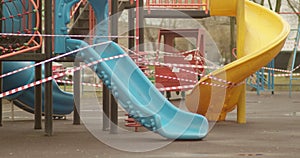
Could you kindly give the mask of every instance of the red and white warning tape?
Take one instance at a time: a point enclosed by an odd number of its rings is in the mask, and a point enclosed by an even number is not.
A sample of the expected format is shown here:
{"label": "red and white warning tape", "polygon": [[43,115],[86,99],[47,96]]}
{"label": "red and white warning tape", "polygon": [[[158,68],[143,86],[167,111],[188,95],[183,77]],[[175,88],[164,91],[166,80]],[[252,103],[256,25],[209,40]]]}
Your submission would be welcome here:
{"label": "red and white warning tape", "polygon": [[[193,50],[189,50],[184,52],[177,53],[173,53],[163,52],[166,54],[168,54],[163,56],[173,56],[184,57],[183,54],[187,54],[193,52],[198,51],[198,49],[191,49]],[[119,46],[121,47],[126,50],[126,51],[138,56],[141,55],[135,52],[136,51],[131,50],[126,47],[122,45]],[[145,58],[142,59],[144,63],[145,62],[152,62],[152,60],[157,61],[157,57],[152,57],[154,58],[149,58],[145,59]],[[203,60],[214,65],[216,65],[213,62],[203,57],[199,56],[200,57],[196,56],[201,59],[198,59],[198,60],[202,59]],[[221,67],[219,66],[208,66],[208,68],[215,69],[217,69]],[[189,65],[188,63],[187,65]]]}
{"label": "red and white warning tape", "polygon": [[25,90],[29,88],[33,87],[52,80],[63,76],[67,74],[67,73],[71,73],[75,71],[82,70],[80,69],[86,68],[99,63],[102,62],[115,59],[121,58],[127,56],[127,54],[121,54],[123,55],[112,56],[114,57],[103,58],[99,60],[97,60],[92,62],[78,67],[74,67],[74,68],[58,74],[42,79],[38,81],[34,82],[28,84],[11,90],[4,92],[0,94],[0,98],[2,98],[9,95],[13,94],[20,91]]}
{"label": "red and white warning tape", "polygon": [[193,50],[188,50],[188,51],[173,53],[175,52],[169,52],[161,51],[157,50],[156,53],[160,54],[164,54],[164,56],[175,56],[184,57],[185,54],[187,54],[199,51],[198,49],[191,49]]}
{"label": "red and white warning tape", "polygon": [[157,77],[167,79],[180,81],[194,83],[194,84],[197,83],[197,80],[193,80],[181,78],[174,77],[161,75],[154,75]]}
{"label": "red and white warning tape", "polygon": [[29,37],[27,36],[31,37],[35,36],[50,37],[64,37],[85,38],[95,37],[100,38],[137,38],[139,37],[131,36],[106,36],[90,35],[60,35],[44,34],[36,35],[38,34],[33,34],[25,33],[27,34],[15,33],[0,33],[0,36],[18,36]]}
{"label": "red and white warning tape", "polygon": [[289,74],[295,71],[300,68],[300,65],[296,66],[293,70],[287,70],[272,68],[266,67],[262,67],[264,68],[262,69],[275,71],[279,72],[288,73]]}
{"label": "red and white warning tape", "polygon": [[[32,83],[13,89],[0,94],[0,98],[10,95],[15,93],[32,87],[49,81],[63,76],[67,74],[67,73],[71,73],[96,64],[105,61],[120,58],[128,55],[126,54],[122,54],[122,55],[105,58],[83,65],[82,66],[73,68],[66,71],[52,76]],[[71,54],[81,51],[90,47],[92,47],[102,45],[110,42],[102,42],[104,43],[100,43],[80,48],[76,50],[63,54],[47,60],[16,70],[0,76],[0,78],[1,78],[17,73],[36,66],[52,61]],[[220,67],[212,66],[204,66],[196,65],[176,64],[166,63],[152,62],[148,62],[149,65],[166,66],[171,67],[175,67],[196,68],[206,68],[216,69]],[[229,85],[223,85],[212,83],[202,82],[198,84],[200,84],[219,87],[228,88],[228,87],[237,86],[244,83],[236,84],[234,84],[225,80],[219,79],[215,77],[210,76],[210,78],[227,84]],[[185,89],[189,89],[194,87],[194,85],[184,85],[186,86],[171,87],[167,87],[164,89],[168,90]],[[94,86],[98,86],[96,85],[91,85]]]}
{"label": "red and white warning tape", "polygon": [[171,91],[180,90],[187,89],[191,89],[195,87],[195,85],[183,85],[185,86],[180,86],[168,87],[158,88],[159,91]]}
{"label": "red and white warning tape", "polygon": [[216,81],[227,84],[231,86],[237,85],[238,84],[222,79],[221,79],[209,74],[208,76],[207,74],[208,78],[209,78]]}
{"label": "red and white warning tape", "polygon": [[[82,85],[94,87],[102,87],[102,84],[90,83],[81,82]],[[75,83],[73,81],[59,80],[54,80],[58,83],[62,83],[69,84],[71,85]]]}
{"label": "red and white warning tape", "polygon": [[180,67],[187,68],[198,68],[202,69],[200,68],[209,69],[216,69],[219,67],[213,66],[198,65],[182,64],[169,63],[153,62],[146,62],[143,64],[151,66],[162,66],[173,67],[182,68]]}
{"label": "red and white warning tape", "polygon": [[[178,86],[168,87],[158,88],[159,91],[172,91],[179,90],[188,89],[192,89],[196,86],[194,85],[184,85],[182,86]],[[230,88],[239,86],[245,83],[243,82],[233,85],[221,85],[212,83],[204,82],[199,82],[199,84],[206,85],[214,87],[226,88],[225,89],[230,87]]]}
{"label": "red and white warning tape", "polygon": [[293,72],[300,68],[300,64],[291,71]]}
{"label": "red and white warning tape", "polygon": [[3,78],[17,73],[34,67],[44,64],[48,62],[50,62],[58,59],[75,53],[86,49],[92,47],[103,45],[108,43],[110,42],[101,42],[103,43],[99,43],[87,46],[80,48],[76,49],[78,50],[71,51],[61,55],[45,60],[32,65],[27,66],[13,71],[9,72],[5,74],[0,75],[0,78]]}
{"label": "red and white warning tape", "polygon": [[277,69],[275,68],[263,67],[264,70],[268,70],[280,72],[286,73],[290,73],[292,71],[287,70]]}
{"label": "red and white warning tape", "polygon": [[[294,76],[300,76],[300,73],[291,73],[287,74],[274,74],[274,77],[290,77],[291,75]],[[266,73],[265,75],[267,75]]]}
{"label": "red and white warning tape", "polygon": [[[167,79],[178,80],[182,81],[189,82],[193,83],[193,85],[189,85],[177,86],[170,87],[158,88],[159,91],[165,91],[178,90],[187,89],[191,89],[195,87],[195,83],[197,83],[197,81],[196,80],[192,80],[179,78],[167,76],[160,75],[156,75],[156,77],[166,78]],[[200,84],[212,86],[218,87],[227,88],[231,86],[232,86],[232,84],[227,86],[225,85],[214,84],[214,83],[201,82]],[[81,84],[83,85],[95,87],[102,87],[102,85],[101,84],[91,83],[86,83],[82,82]],[[61,80],[57,80],[55,81],[59,83],[74,84],[74,82],[72,81]],[[241,84],[235,84],[235,86],[237,86],[244,83],[239,83]]]}
{"label": "red and white warning tape", "polygon": [[179,67],[180,71],[186,72],[192,74],[197,75],[201,77],[205,76],[204,75],[197,72],[185,69],[180,68]]}

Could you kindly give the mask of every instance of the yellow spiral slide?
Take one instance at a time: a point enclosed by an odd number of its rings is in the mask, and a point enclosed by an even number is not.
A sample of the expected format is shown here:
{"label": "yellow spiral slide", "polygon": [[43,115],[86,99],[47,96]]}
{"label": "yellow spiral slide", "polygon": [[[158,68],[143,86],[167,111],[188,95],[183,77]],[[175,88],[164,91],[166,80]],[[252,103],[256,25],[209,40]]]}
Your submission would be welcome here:
{"label": "yellow spiral slide", "polygon": [[235,61],[213,72],[207,76],[202,78],[190,93],[186,96],[186,105],[190,111],[204,115],[210,120],[225,120],[226,114],[238,107],[238,122],[245,123],[245,84],[243,84],[244,80],[262,67],[266,65],[279,53],[282,48],[289,33],[289,25],[276,13],[262,6],[246,0],[210,0],[210,12],[212,16],[235,16],[237,21],[237,50],[238,60]]}

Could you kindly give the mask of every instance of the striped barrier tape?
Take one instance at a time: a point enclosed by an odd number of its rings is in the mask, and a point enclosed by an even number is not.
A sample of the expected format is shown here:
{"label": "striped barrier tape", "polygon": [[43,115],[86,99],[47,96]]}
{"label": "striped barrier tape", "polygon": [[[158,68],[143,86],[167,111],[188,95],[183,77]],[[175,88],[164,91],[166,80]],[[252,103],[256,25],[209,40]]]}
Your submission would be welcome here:
{"label": "striped barrier tape", "polygon": [[74,67],[74,68],[58,74],[45,78],[35,82],[33,82],[23,86],[9,90],[0,94],[0,98],[2,98],[9,95],[16,93],[20,91],[22,91],[35,86],[52,80],[57,78],[62,77],[68,73],[71,73],[91,66],[105,61],[121,58],[127,56],[127,54],[121,54],[123,55],[112,56],[114,57],[103,58],[92,62],[78,67]]}
{"label": "striped barrier tape", "polygon": [[[172,91],[186,89],[192,89],[196,86],[194,85],[185,85],[181,86],[177,86],[169,87],[158,88],[159,91]],[[200,82],[199,84],[210,86],[224,88],[224,89],[229,88],[236,87],[241,85],[245,83],[246,82],[241,82],[237,84],[233,85],[235,86],[229,85],[221,85],[212,83],[204,82]]]}
{"label": "striped barrier tape", "polygon": [[[180,67],[191,68],[195,68],[212,69],[218,69],[221,67],[217,66],[207,66],[199,65],[183,64],[178,64],[166,63],[154,62],[150,62],[146,60],[145,60],[142,62],[146,65],[153,66],[159,66],[176,67]],[[215,77],[211,76],[208,76],[210,79],[225,83],[226,84],[233,86],[238,84],[232,82]],[[199,74],[199,73],[184,69],[180,68],[179,69],[181,70],[195,74],[196,74],[202,77],[204,76],[203,74]],[[123,46],[120,47],[127,49],[128,51],[136,54],[137,53]]]}
{"label": "striped barrier tape", "polygon": [[231,86],[234,86],[238,84],[236,83],[235,83],[222,79],[216,77],[210,74],[208,75],[207,76],[207,77],[213,80],[223,83],[227,84]]}
{"label": "striped barrier tape", "polygon": [[16,36],[31,37],[35,36],[50,37],[66,37],[83,38],[92,38],[90,37],[96,38],[94,37],[99,38],[136,38],[136,39],[139,37],[133,36],[106,36],[90,35],[58,35],[44,34],[36,35],[38,34],[33,34],[25,33],[27,34],[15,33],[0,33],[0,36]]}
{"label": "striped barrier tape", "polygon": [[[195,87],[195,85],[194,84],[198,82],[196,81],[185,79],[173,77],[160,75],[155,75],[158,77],[160,77],[168,79],[184,81],[193,83],[193,85],[188,85],[178,86],[170,87],[158,88],[159,91],[165,91],[176,90],[187,89],[191,89]],[[232,85],[225,86],[227,85],[221,85],[213,83],[201,82],[200,84],[212,86],[217,87],[227,88],[231,86]],[[81,82],[82,85],[90,86],[95,87],[102,87],[102,84],[91,83],[87,83]],[[55,81],[59,83],[74,84],[74,82],[72,81],[61,80],[57,80]],[[235,84],[237,86],[241,84]],[[243,83],[244,82],[240,83],[243,84]]]}
{"label": "striped barrier tape", "polygon": [[[235,85],[237,84],[223,79],[218,78],[210,74],[208,74],[207,77],[213,80],[218,81],[222,83],[228,84],[229,85]],[[199,75],[201,77],[206,76],[204,74],[200,74],[197,72],[192,71],[184,69],[180,69],[180,70],[190,73],[197,75]]]}
{"label": "striped barrier tape", "polygon": [[157,77],[167,79],[180,81],[194,83],[194,84],[197,83],[197,80],[193,80],[181,78],[174,77],[161,75],[154,75]]}
{"label": "striped barrier tape", "polygon": [[169,63],[153,62],[144,62],[143,61],[144,65],[155,66],[160,66],[173,67],[177,67],[182,68],[180,67],[187,68],[198,68],[202,69],[200,68],[207,69],[216,69],[219,67],[213,66],[209,66],[197,65],[183,64]]}
{"label": "striped barrier tape", "polygon": [[[102,86],[102,84],[90,83],[81,82],[81,85],[89,86],[93,87],[97,87],[101,88]],[[54,80],[58,83],[63,83],[72,85],[75,83],[73,81],[61,80]]]}
{"label": "striped barrier tape", "polygon": [[[285,77],[296,76],[300,76],[300,73],[290,73],[288,74],[274,74],[274,77]],[[268,75],[266,72],[265,75]]]}
{"label": "striped barrier tape", "polygon": [[[70,73],[82,69],[83,67],[87,67],[98,63],[103,61],[115,59],[121,57],[115,56],[114,57],[106,58],[78,67],[68,70],[65,72],[54,75],[45,79],[40,80],[20,87],[16,88],[0,94],[0,98],[4,97],[29,88],[49,81],[63,76],[67,73]],[[0,78],[1,78],[17,73],[36,66],[41,65],[54,60],[64,57],[91,47],[102,45],[109,42],[110,41],[106,42],[100,43],[84,47],[78,49],[49,59],[20,69],[1,75]],[[161,66],[178,67],[199,68],[209,68],[216,69],[220,67],[212,66],[203,66],[197,65],[177,64],[166,63],[152,62],[148,62],[148,64],[153,65]],[[215,77],[211,77],[211,79],[217,80],[223,82],[227,84],[229,84],[229,86],[224,85],[220,85],[212,83],[201,82],[200,84],[208,85],[212,86],[221,87],[225,88],[233,86],[237,86],[240,84],[234,84],[225,80],[219,79]],[[186,87],[186,86],[182,87],[177,87],[177,89],[187,88],[192,87],[190,86]],[[176,87],[167,87],[167,89],[176,89]],[[13,35],[15,34],[11,34],[9,35]]]}
{"label": "striped barrier tape", "polygon": [[3,78],[17,73],[34,67],[44,64],[48,62],[50,62],[63,57],[73,54],[86,49],[92,47],[103,45],[109,43],[109,40],[108,42],[104,42],[91,45],[76,49],[77,50],[71,51],[66,53],[49,59],[39,62],[35,64],[24,67],[7,73],[5,74],[0,75],[0,78]]}
{"label": "striped barrier tape", "polygon": [[[191,49],[193,50],[184,51],[186,52],[176,53],[172,53],[164,52],[170,55],[165,55],[167,56],[182,57],[186,57],[180,54],[185,54],[190,53],[196,51],[198,51],[198,49]],[[134,51],[129,49],[124,46],[120,45],[120,47],[121,47],[127,51],[128,52],[132,53],[137,56],[140,56],[140,54],[139,54]],[[216,65],[213,62],[203,57],[199,56],[196,57],[198,61],[200,59],[207,61],[206,62],[213,64],[211,65]],[[153,58],[148,59],[150,58],[144,59],[144,57],[142,62],[152,62],[151,60],[157,61],[157,57],[151,57]],[[221,67],[219,66],[208,66],[208,68],[215,69],[217,69]],[[175,55],[178,54],[180,55]],[[189,65],[188,63],[187,65]]]}
{"label": "striped barrier tape", "polygon": [[202,77],[205,75],[203,74],[201,74],[197,72],[185,69],[179,68],[179,70],[180,70],[184,72],[185,72],[196,75]]}
{"label": "striped barrier tape", "polygon": [[262,69],[269,70],[280,72],[287,73],[291,73],[295,71],[300,68],[300,65],[296,66],[293,70],[287,70],[272,68],[266,67],[262,67],[264,68]]}
{"label": "striped barrier tape", "polygon": [[261,69],[274,71],[286,73],[291,73],[291,71],[287,70],[279,69],[266,67],[264,67]]}
{"label": "striped barrier tape", "polygon": [[300,64],[291,71],[293,72],[300,68]]}
{"label": "striped barrier tape", "polygon": [[191,89],[195,87],[195,85],[183,85],[185,86],[180,86],[168,87],[158,88],[159,91],[172,91],[186,89]]}

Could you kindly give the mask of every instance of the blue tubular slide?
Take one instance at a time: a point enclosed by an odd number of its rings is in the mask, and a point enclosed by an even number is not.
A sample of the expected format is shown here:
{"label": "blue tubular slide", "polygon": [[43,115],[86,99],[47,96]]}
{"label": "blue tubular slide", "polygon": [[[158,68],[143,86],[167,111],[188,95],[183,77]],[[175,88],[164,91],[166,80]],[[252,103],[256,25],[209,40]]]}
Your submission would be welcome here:
{"label": "blue tubular slide", "polygon": [[[90,47],[82,51],[77,54],[86,64],[108,58],[111,59],[91,66],[91,68],[111,91],[117,101],[135,120],[148,129],[170,139],[202,139],[208,134],[208,120],[203,116],[183,111],[171,104],[155,87],[138,67],[116,43],[112,42],[108,42],[108,38],[99,38],[95,37],[94,43],[104,43],[96,47]],[[108,33],[108,0],[89,0],[89,1],[93,8],[97,19],[96,34],[98,36],[103,36],[107,37]],[[74,4],[77,0],[72,0],[67,3],[62,0],[58,0],[56,6],[58,9],[55,14],[56,20],[56,34],[66,35],[65,31],[66,25],[69,21],[69,16],[61,16],[70,11],[70,4]],[[69,37],[58,37],[55,39],[66,42],[58,46],[56,52],[60,53],[88,46],[84,41],[72,39]],[[121,56],[123,57],[115,58],[117,56]]]}
{"label": "blue tubular slide", "polygon": [[[0,13],[1,17],[12,17],[12,20],[6,20],[5,23],[2,23],[0,30],[4,32],[11,33],[16,33],[19,31],[24,29],[23,23],[28,24],[28,16],[17,16],[18,13],[23,10],[26,11],[26,7],[28,10],[29,1],[13,1],[5,0],[0,3],[5,2],[5,5],[0,5]],[[72,94],[61,91],[55,81],[51,81],[53,82],[53,112],[54,116],[60,116],[69,114],[73,111],[74,101]],[[26,70],[3,78],[3,92],[34,82],[34,67]],[[21,108],[29,112],[34,113],[34,87],[21,91],[4,98],[12,101],[16,105]],[[34,62],[3,62],[3,74],[34,64]],[[31,26],[35,26],[35,20],[33,16],[31,23],[32,22]],[[43,96],[42,102],[44,103],[45,98]],[[42,111],[44,111],[44,107],[42,107]],[[42,91],[44,95],[44,90],[42,90]]]}
{"label": "blue tubular slide", "polygon": [[[120,105],[138,122],[148,129],[170,139],[202,139],[208,134],[208,120],[203,116],[183,111],[171,104],[155,87],[138,67],[116,43],[112,42],[107,42],[94,48],[90,48],[78,54],[84,61],[85,63],[89,63],[109,58],[112,59],[98,64],[91,67],[92,69],[109,89],[111,90],[113,95]],[[79,46],[86,47],[86,43],[80,40],[68,39],[66,44],[75,48]],[[113,58],[118,56],[121,58]]]}
{"label": "blue tubular slide", "polygon": [[[53,112],[54,116],[61,116],[69,114],[73,111],[74,102],[73,97],[74,96],[70,93],[64,92],[60,90],[56,82],[52,80],[53,84]],[[25,70],[15,74],[3,78],[3,92],[34,82],[34,68],[30,68],[30,69]],[[27,89],[5,97],[5,99],[7,99],[11,101],[16,105],[26,111],[33,113],[34,111],[34,87]],[[31,65],[35,63],[33,62],[3,62],[3,74],[22,68]],[[43,99],[42,98],[43,105],[45,100],[44,95],[44,88],[42,85],[42,91]],[[44,111],[44,107],[42,107],[42,111]]]}

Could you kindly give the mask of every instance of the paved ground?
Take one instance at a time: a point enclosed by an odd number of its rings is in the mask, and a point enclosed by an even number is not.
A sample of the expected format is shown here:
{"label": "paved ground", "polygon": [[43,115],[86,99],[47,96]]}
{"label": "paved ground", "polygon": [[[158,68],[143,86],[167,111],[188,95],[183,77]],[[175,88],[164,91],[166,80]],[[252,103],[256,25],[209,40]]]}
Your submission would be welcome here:
{"label": "paved ground", "polygon": [[[15,121],[11,121],[10,107],[6,105],[4,116],[4,125],[0,129],[0,158],[34,158],[47,157],[51,158],[55,157],[74,158],[107,158],[137,158],[144,157],[148,158],[187,157],[195,158],[202,157],[208,158],[212,157],[245,158],[243,157],[282,158],[296,158],[300,157],[300,93],[294,93],[292,98],[288,98],[288,93],[284,92],[279,92],[272,96],[266,92],[259,96],[251,92],[247,92],[247,124],[242,125],[235,123],[236,115],[235,111],[229,114],[227,121],[217,123],[213,128],[205,139],[201,141],[176,141],[166,145],[169,141],[162,138],[149,139],[147,134],[137,134],[137,138],[131,138],[122,132],[118,135],[106,134],[108,136],[106,141],[111,142],[118,140],[123,143],[122,145],[133,148],[136,144],[142,146],[152,145],[163,146],[163,147],[153,151],[138,153],[120,151],[106,145],[94,137],[87,129],[84,125],[80,125],[74,126],[71,119],[54,121],[54,136],[50,137],[46,137],[43,130],[33,130],[33,126],[32,115],[16,109],[15,116]],[[122,122],[122,117],[119,122]]]}

